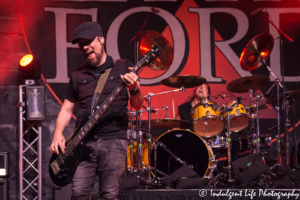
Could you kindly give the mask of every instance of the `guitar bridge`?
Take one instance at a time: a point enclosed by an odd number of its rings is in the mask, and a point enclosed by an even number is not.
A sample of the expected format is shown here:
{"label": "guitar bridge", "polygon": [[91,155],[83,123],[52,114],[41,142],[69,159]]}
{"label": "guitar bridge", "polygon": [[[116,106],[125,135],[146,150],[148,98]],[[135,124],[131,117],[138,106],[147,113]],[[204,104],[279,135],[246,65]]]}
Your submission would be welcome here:
{"label": "guitar bridge", "polygon": [[50,165],[52,170],[54,174],[54,175],[58,175],[59,171],[60,173],[60,168],[57,162],[58,161],[53,161]]}

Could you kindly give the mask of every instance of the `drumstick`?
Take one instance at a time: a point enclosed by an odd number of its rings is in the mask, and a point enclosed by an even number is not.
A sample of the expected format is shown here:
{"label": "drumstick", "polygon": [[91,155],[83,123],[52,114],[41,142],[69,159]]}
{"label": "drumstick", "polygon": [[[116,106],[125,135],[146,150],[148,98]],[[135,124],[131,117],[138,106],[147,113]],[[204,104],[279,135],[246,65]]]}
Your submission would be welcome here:
{"label": "drumstick", "polygon": [[173,119],[175,119],[175,112],[174,103],[174,99],[172,99],[172,103],[173,111]]}

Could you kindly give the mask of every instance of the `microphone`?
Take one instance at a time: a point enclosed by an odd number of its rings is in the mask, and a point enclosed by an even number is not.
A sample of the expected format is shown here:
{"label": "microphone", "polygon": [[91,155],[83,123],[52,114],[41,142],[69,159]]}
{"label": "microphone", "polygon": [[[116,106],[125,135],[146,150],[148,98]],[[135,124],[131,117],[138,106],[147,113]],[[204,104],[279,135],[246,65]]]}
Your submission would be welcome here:
{"label": "microphone", "polygon": [[254,17],[255,16],[259,15],[262,11],[264,8],[259,8],[255,10],[250,13],[250,16]]}
{"label": "microphone", "polygon": [[160,11],[160,9],[156,7],[152,7],[151,9],[153,13],[159,13]]}

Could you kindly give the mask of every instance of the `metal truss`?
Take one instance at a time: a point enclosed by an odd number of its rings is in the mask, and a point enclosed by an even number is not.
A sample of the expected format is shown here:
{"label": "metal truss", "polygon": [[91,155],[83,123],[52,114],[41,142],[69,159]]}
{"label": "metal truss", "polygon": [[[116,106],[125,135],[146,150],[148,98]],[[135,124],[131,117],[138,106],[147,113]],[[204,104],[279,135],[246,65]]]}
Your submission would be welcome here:
{"label": "metal truss", "polygon": [[42,200],[42,152],[42,130],[41,132],[42,121],[28,121],[25,116],[26,116],[26,85],[19,85],[19,101],[18,105],[19,109],[19,168],[19,176],[20,200],[37,200],[35,199]]}

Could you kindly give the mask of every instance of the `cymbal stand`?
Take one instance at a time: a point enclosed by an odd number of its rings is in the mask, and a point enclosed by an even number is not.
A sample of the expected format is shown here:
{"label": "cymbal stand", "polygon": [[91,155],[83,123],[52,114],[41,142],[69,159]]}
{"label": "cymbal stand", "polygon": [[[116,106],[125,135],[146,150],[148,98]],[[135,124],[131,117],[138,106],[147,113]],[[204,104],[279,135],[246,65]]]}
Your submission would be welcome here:
{"label": "cymbal stand", "polygon": [[[274,78],[275,79],[275,83],[277,88],[277,108],[276,106],[277,114],[277,136],[276,134],[277,140],[277,163],[281,163],[281,145],[280,140],[281,142],[280,133],[280,89],[279,87],[283,88],[283,87],[280,81],[273,72],[270,68],[265,61],[265,59],[262,59],[262,61]],[[272,85],[271,89],[273,87]]]}
{"label": "cymbal stand", "polygon": [[[148,93],[148,109],[147,107],[148,114],[148,136],[147,134],[148,140],[148,160],[149,164],[148,168],[149,166],[148,173],[148,180],[150,183],[151,179],[151,152],[150,154],[151,148],[151,138],[152,140],[151,131],[151,106],[152,108],[151,103],[151,98],[153,95],[153,93]],[[147,189],[147,186],[146,187]]]}
{"label": "cymbal stand", "polygon": [[[283,56],[283,38],[286,38],[289,42],[293,42],[293,39],[291,38],[286,34],[272,22],[269,15],[264,14],[264,12],[260,12],[263,17],[276,29],[279,35],[280,43],[280,59],[282,82],[283,94],[283,110],[286,111],[286,96],[285,92],[287,91],[285,85],[285,80]],[[284,114],[284,121],[285,131],[286,131],[284,136],[285,144],[285,175],[287,175],[287,170],[289,162],[289,155],[287,149],[288,149],[287,146],[289,145],[288,140],[289,142],[288,135],[288,129],[286,126],[287,123],[288,125],[287,118],[289,117]],[[280,140],[280,130],[279,131],[278,136],[279,142]],[[281,129],[280,128],[280,122],[278,125],[278,129]],[[278,112],[280,112],[280,107],[279,107],[278,108]],[[279,92],[278,94],[278,100],[279,102]],[[266,66],[267,66],[264,60],[263,61]],[[280,85],[282,84],[280,83],[279,83]],[[278,102],[278,106],[279,106],[279,104]]]}
{"label": "cymbal stand", "polygon": [[[252,111],[253,100],[254,92],[251,88],[249,91],[250,95],[250,107],[249,114],[251,118],[251,124],[250,129],[252,136],[252,138],[256,138],[255,127],[255,115],[254,111]],[[256,154],[256,150],[257,149],[253,148],[253,153]]]}
{"label": "cymbal stand", "polygon": [[228,171],[227,172],[228,177],[227,180],[229,182],[234,182],[234,179],[232,179],[232,166],[231,149],[231,139],[230,122],[230,113],[233,109],[232,110],[232,105],[227,106],[227,108],[224,104],[222,110],[227,112],[227,117],[228,129],[226,134],[227,136],[227,149],[228,159],[227,157],[228,164],[229,165],[224,168]]}
{"label": "cymbal stand", "polygon": [[256,94],[254,92],[254,97],[256,100],[256,109],[257,107],[256,114],[256,154],[259,154],[260,152],[260,137],[259,122],[259,100],[261,96],[262,95]]}
{"label": "cymbal stand", "polygon": [[143,162],[142,164],[143,148],[143,135],[141,131],[141,116],[143,111],[142,110],[138,110],[137,113],[137,117],[136,121],[137,120],[136,124],[137,138],[137,167],[138,165],[137,170],[141,169],[142,171]]}
{"label": "cymbal stand", "polygon": [[[133,124],[133,113],[132,108],[131,106],[129,114],[130,118],[130,133],[129,138],[130,154],[130,162],[131,160],[129,168],[132,173],[134,170],[133,161],[134,163],[133,154],[133,126],[132,128]],[[126,164],[125,162],[126,169],[126,173],[128,169],[127,168],[127,159],[126,157]]]}
{"label": "cymbal stand", "polygon": [[[148,97],[147,104],[148,102],[148,108],[146,109],[148,112],[148,132],[147,136],[148,138],[148,159],[149,163],[148,170],[148,181],[151,181],[151,140],[155,141],[154,142],[154,144],[158,142],[151,136],[151,115],[152,111],[151,100],[152,96],[168,93],[173,92],[181,91],[185,91],[184,87],[179,88],[181,89],[177,89],[169,91],[154,94],[152,93],[147,93],[149,94],[143,97]],[[148,189],[147,187],[146,185],[146,189]],[[171,153],[170,151],[167,152]],[[172,153],[171,155],[173,155]],[[166,109],[167,111],[167,108]]]}

